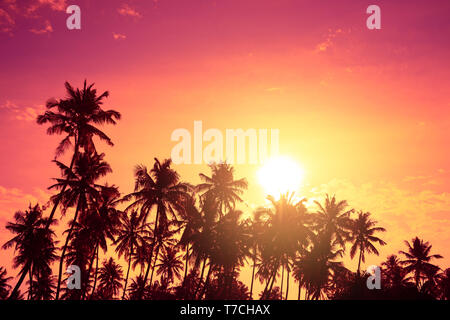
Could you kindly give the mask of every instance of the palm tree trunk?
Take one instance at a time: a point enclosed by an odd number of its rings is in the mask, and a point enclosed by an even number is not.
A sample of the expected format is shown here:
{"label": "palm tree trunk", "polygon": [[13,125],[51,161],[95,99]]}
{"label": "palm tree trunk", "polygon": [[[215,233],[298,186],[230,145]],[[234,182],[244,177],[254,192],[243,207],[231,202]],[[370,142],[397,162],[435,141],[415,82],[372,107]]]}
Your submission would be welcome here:
{"label": "palm tree trunk", "polygon": [[21,271],[21,275],[15,287],[12,292],[8,298],[8,300],[11,300],[17,296],[18,290],[23,282],[25,278],[28,274],[28,270],[30,269],[31,262],[27,262],[27,263]]}
{"label": "palm tree trunk", "polygon": [[288,300],[289,284],[289,281],[290,273],[288,269],[287,271],[287,278],[286,291],[286,295],[285,300]]}
{"label": "palm tree trunk", "polygon": [[207,260],[206,257],[203,261],[203,264],[201,274],[199,280],[199,282],[194,293],[193,298],[195,299],[202,282],[205,268],[206,260]]}
{"label": "palm tree trunk", "polygon": [[153,252],[155,244],[157,241],[157,228],[159,216],[159,207],[157,210],[157,214],[155,220],[155,224],[153,233],[154,237],[150,252],[150,254],[146,271],[143,282],[145,287],[145,285],[147,281],[150,269],[152,264]]}
{"label": "palm tree trunk", "polygon": [[253,299],[252,295],[253,291],[254,279],[255,275],[256,263],[256,252],[255,250],[255,254],[253,258],[253,262],[252,275],[251,283],[250,294],[250,299],[254,300]]}
{"label": "palm tree trunk", "polygon": [[362,250],[360,250],[358,265],[357,274],[359,278],[360,275],[360,268],[362,256]]}
{"label": "palm tree trunk", "polygon": [[32,300],[32,279],[33,281],[32,273],[33,268],[34,267],[30,268],[29,273],[29,280],[30,284],[29,285],[28,300]]}
{"label": "palm tree trunk", "polygon": [[55,298],[55,300],[58,300],[59,296],[61,282],[63,265],[64,261],[65,253],[72,234],[72,232],[76,223],[76,222],[81,205],[81,203],[80,199],[78,199],[77,206],[75,213],[74,218],[72,222],[71,227],[67,236],[66,239],[60,259],[59,270],[57,288]]}
{"label": "palm tree trunk", "polygon": [[298,295],[298,300],[301,300],[301,290],[302,284],[300,280],[299,280]]}
{"label": "palm tree trunk", "polygon": [[[98,244],[96,244],[96,245],[93,252],[92,257],[90,260],[89,267],[87,275],[87,285],[89,282],[90,278],[90,274],[92,270],[93,263],[95,259],[96,253],[98,246]],[[86,295],[88,288],[86,284],[83,289],[83,293],[81,299],[81,300],[85,300]]]}
{"label": "palm tree trunk", "polygon": [[184,289],[185,286],[186,279],[187,277],[188,269],[189,253],[189,243],[187,244],[186,253],[185,268],[184,273],[183,283],[182,285]]}
{"label": "palm tree trunk", "polygon": [[97,281],[98,269],[99,253],[99,247],[97,247],[96,254],[96,266],[94,276],[94,282],[93,287],[90,298],[91,300],[96,288]]}
{"label": "palm tree trunk", "polygon": [[201,300],[203,297],[206,291],[207,287],[209,284],[210,277],[213,266],[210,264],[206,279],[206,280],[199,297],[198,296],[198,300]]}
{"label": "palm tree trunk", "polygon": [[123,291],[122,300],[124,300],[127,286],[127,283],[129,275],[131,264],[132,257],[133,251],[133,245],[131,244],[129,255],[129,259],[127,272],[124,285]]}
{"label": "palm tree trunk", "polygon": [[[44,230],[48,230],[50,226],[57,208],[61,200],[61,196],[64,192],[67,186],[67,184],[65,184],[60,192],[58,197],[57,197],[51,212],[47,223]],[[15,286],[10,295],[8,299],[11,299],[16,296],[21,285],[25,277],[26,276],[21,276]],[[75,138],[75,147],[74,154],[72,157],[71,163],[69,168],[72,170],[76,157],[78,154],[79,147],[78,143],[78,139]],[[23,274],[27,274],[31,265],[26,264],[23,270]]]}
{"label": "palm tree trunk", "polygon": [[283,292],[284,276],[284,264],[282,267],[281,285],[280,291],[281,290],[280,294],[281,296],[281,300],[283,300]]}
{"label": "palm tree trunk", "polygon": [[152,270],[150,278],[150,286],[152,283],[153,277],[157,261],[159,254],[159,253],[161,246],[159,245],[158,244],[155,256],[155,261],[153,263]]}

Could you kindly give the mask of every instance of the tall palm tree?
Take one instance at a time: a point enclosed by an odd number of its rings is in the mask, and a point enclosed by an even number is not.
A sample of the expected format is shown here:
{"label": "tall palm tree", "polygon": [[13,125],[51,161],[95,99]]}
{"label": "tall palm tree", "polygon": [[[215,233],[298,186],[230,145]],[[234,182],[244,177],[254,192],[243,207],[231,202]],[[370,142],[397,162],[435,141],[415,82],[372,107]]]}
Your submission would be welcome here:
{"label": "tall palm tree", "polygon": [[337,243],[334,245],[330,244],[328,236],[314,235],[309,249],[305,250],[301,258],[296,260],[295,263],[294,274],[297,279],[301,279],[301,282],[306,289],[305,298],[310,299],[317,300],[325,297],[332,286],[332,280],[337,273],[347,272],[341,261],[335,261],[343,256],[343,249],[337,248]]}
{"label": "tall palm tree", "polygon": [[13,278],[11,277],[7,277],[7,272],[5,268],[4,267],[0,267],[0,300],[3,300],[7,298],[8,296],[9,291],[11,288],[11,286],[7,283]]}
{"label": "tall palm tree", "polygon": [[199,231],[201,227],[202,223],[202,218],[200,210],[197,208],[195,195],[191,195],[185,198],[184,210],[185,214],[183,218],[183,232],[177,245],[186,250],[185,257],[184,276],[182,286],[183,287],[185,286],[188,273],[189,265],[190,257],[191,259],[190,253],[192,250],[191,246],[193,242],[194,237]]}
{"label": "tall palm tree", "polygon": [[117,238],[114,244],[116,245],[116,251],[118,255],[119,260],[123,254],[128,261],[128,266],[124,284],[123,288],[123,292],[122,299],[124,299],[126,293],[128,280],[132,259],[135,249],[140,247],[146,241],[146,237],[148,234],[147,224],[142,224],[139,220],[137,211],[132,211],[130,215],[124,214],[121,218],[121,223],[118,232]]}
{"label": "tall palm tree", "polygon": [[[107,185],[100,187],[100,199],[95,203],[91,204],[90,209],[86,217],[85,221],[82,222],[90,233],[90,238],[89,242],[95,245],[91,246],[90,259],[88,273],[88,279],[90,279],[91,271],[93,267],[94,259],[98,262],[99,248],[100,248],[106,253],[108,248],[107,243],[108,240],[114,242],[118,227],[120,224],[120,218],[123,213],[115,207],[119,204],[120,192],[116,186],[109,186]],[[94,272],[94,284],[92,290],[93,294],[95,291],[96,280],[98,269],[98,265],[97,262]],[[85,297],[86,292],[83,292],[83,300]]]}
{"label": "tall palm tree", "polygon": [[[281,195],[279,201],[270,195],[268,199],[271,203],[271,208],[264,208],[260,209],[266,216],[262,218],[265,222],[263,227],[264,233],[260,239],[261,254],[262,262],[269,271],[263,297],[272,291],[275,282],[278,275],[278,271],[281,266],[282,270],[290,270],[290,261],[294,260],[298,252],[303,250],[308,244],[313,234],[310,228],[311,219],[304,205],[305,199],[295,202],[293,193]],[[260,271],[267,271],[263,269]]]}
{"label": "tall palm tree", "polygon": [[[106,110],[102,109],[103,100],[110,95],[107,90],[98,96],[97,90],[93,88],[94,84],[87,85],[85,80],[83,89],[74,89],[68,82],[64,82],[67,93],[67,97],[63,99],[49,99],[46,105],[47,110],[44,114],[37,117],[37,124],[44,124],[49,123],[50,127],[46,130],[49,135],[58,134],[65,134],[64,138],[59,144],[56,150],[56,157],[60,155],[72,145],[74,146],[74,150],[69,168],[72,169],[76,158],[78,157],[79,149],[82,148],[86,151],[90,151],[95,150],[93,139],[94,136],[99,138],[108,144],[113,145],[111,139],[97,127],[98,125],[109,124],[115,124],[121,117],[120,113],[114,110]],[[62,197],[58,197],[54,199],[54,203],[48,222],[53,221],[54,215]],[[18,291],[23,281],[22,276],[12,291],[10,297],[18,296]],[[65,190],[67,186],[63,186],[60,193],[62,194]],[[27,273],[30,266],[26,266],[24,272]],[[47,225],[47,230],[51,225]]]}
{"label": "tall palm tree", "polygon": [[351,237],[353,244],[350,251],[350,255],[352,259],[355,255],[357,250],[360,252],[358,262],[357,275],[360,275],[360,269],[361,261],[365,263],[365,253],[372,253],[376,255],[380,255],[378,251],[374,244],[375,243],[382,245],[386,245],[386,242],[379,238],[374,235],[377,232],[385,232],[386,230],[381,227],[376,227],[377,221],[371,220],[369,211],[365,213],[360,211],[357,218],[352,222],[350,239]]}
{"label": "tall palm tree", "polygon": [[155,163],[150,173],[146,167],[141,165],[136,167],[135,172],[135,191],[123,198],[123,201],[134,201],[125,210],[131,210],[140,208],[140,213],[139,218],[143,223],[147,222],[147,218],[150,214],[152,209],[156,207],[156,214],[153,231],[154,239],[151,245],[144,281],[146,282],[152,265],[153,257],[153,252],[161,234],[167,229],[171,221],[179,221],[180,216],[184,215],[183,199],[188,196],[189,185],[180,182],[179,174],[171,168],[171,160],[167,159],[161,163],[156,157]]}
{"label": "tall palm tree", "polygon": [[[5,243],[2,248],[7,249],[13,247],[16,253],[13,263],[13,268],[21,267],[19,283],[22,283],[25,277],[29,275],[29,296],[32,297],[33,295],[32,287],[35,276],[47,272],[51,272],[50,265],[56,258],[55,251],[54,232],[45,226],[55,224],[55,220],[49,222],[47,218],[43,218],[43,214],[41,208],[37,205],[33,207],[30,205],[28,210],[24,212],[20,211],[16,212],[14,216],[15,222],[7,222],[6,229],[16,235],[13,238]],[[10,298],[15,296],[12,292]]]}
{"label": "tall palm tree", "polygon": [[415,237],[411,242],[405,241],[408,251],[399,251],[400,254],[404,255],[406,259],[400,262],[405,266],[407,271],[413,273],[416,286],[420,290],[422,280],[426,278],[427,273],[434,269],[439,271],[439,267],[431,263],[430,262],[434,259],[439,259],[444,258],[439,254],[430,254],[431,249],[432,245],[425,241]]}
{"label": "tall palm tree", "polygon": [[351,209],[348,209],[348,205],[346,199],[338,202],[334,196],[330,198],[327,193],[324,205],[320,204],[317,200],[315,202],[319,209],[316,215],[316,227],[318,232],[329,238],[329,241],[338,243],[343,249],[346,243],[349,239],[350,235],[351,219],[350,215],[355,210]]}
{"label": "tall palm tree", "polygon": [[387,286],[392,287],[405,287],[410,284],[407,278],[408,271],[404,269],[397,255],[392,254],[388,256],[386,260],[381,265],[383,269],[383,274],[384,274]]}
{"label": "tall palm tree", "polygon": [[109,260],[105,260],[102,267],[99,272],[99,290],[101,293],[102,298],[111,300],[117,295],[122,287],[123,287],[122,282],[122,277],[123,273],[120,265],[116,263],[112,257],[110,257]]}
{"label": "tall palm tree", "polygon": [[210,178],[201,172],[199,175],[204,182],[196,186],[197,190],[201,192],[204,191],[203,196],[211,195],[217,202],[220,214],[223,215],[228,211],[234,209],[237,202],[242,202],[241,196],[243,192],[249,186],[245,178],[237,180],[234,179],[234,169],[230,164],[224,163],[214,163],[209,165],[212,173]]}
{"label": "tall palm tree", "polygon": [[58,299],[59,295],[62,273],[64,257],[76,223],[79,215],[82,222],[86,217],[90,204],[101,201],[101,195],[100,191],[103,186],[96,184],[96,181],[112,171],[108,163],[103,160],[105,154],[87,153],[80,153],[76,160],[73,169],[56,160],[54,161],[62,171],[63,178],[56,178],[57,183],[48,188],[62,190],[59,194],[53,197],[54,202],[61,198],[64,209],[63,214],[67,208],[76,207],[73,219],[69,230],[61,253],[59,270],[57,287],[55,299]]}
{"label": "tall palm tree", "polygon": [[183,263],[179,254],[176,248],[172,247],[167,247],[162,250],[162,255],[159,260],[159,262],[156,266],[157,270],[157,275],[160,275],[170,283],[172,283],[176,279],[181,279],[181,272],[183,269]]}

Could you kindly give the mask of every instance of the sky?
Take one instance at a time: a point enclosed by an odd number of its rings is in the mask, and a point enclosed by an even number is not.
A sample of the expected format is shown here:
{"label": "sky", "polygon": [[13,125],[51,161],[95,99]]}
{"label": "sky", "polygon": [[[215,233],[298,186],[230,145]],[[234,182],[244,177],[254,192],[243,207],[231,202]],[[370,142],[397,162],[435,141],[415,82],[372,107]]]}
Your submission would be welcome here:
{"label": "sky", "polygon": [[[387,255],[404,249],[403,241],[418,236],[433,244],[433,252],[442,254],[441,267],[450,267],[450,150],[450,100],[449,95],[450,1],[410,1],[192,0],[129,0],[125,1],[1,0],[0,8],[0,243],[4,243],[11,235],[3,228],[17,210],[25,209],[29,203],[45,203],[50,193],[47,188],[60,173],[51,162],[60,137],[46,136],[45,127],[35,124],[36,115],[42,113],[47,99],[65,97],[64,81],[80,88],[85,78],[100,91],[107,90],[111,93],[104,106],[122,112],[123,118],[117,126],[103,128],[115,143],[114,148],[99,144],[114,171],[106,180],[117,185],[124,194],[133,191],[133,167],[137,164],[153,165],[153,157],[168,158],[175,143],[169,138],[176,128],[185,128],[192,132],[194,121],[202,121],[204,129],[280,129],[280,153],[298,162],[306,174],[297,194],[308,199],[311,210],[315,210],[313,200],[322,200],[327,192],[345,200],[355,209],[369,211],[387,231],[383,236],[389,245],[380,248],[380,257],[369,256],[365,265],[380,263]],[[257,165],[236,165],[236,176],[248,178],[249,189],[244,198],[246,211],[265,204],[265,195],[256,178]],[[206,165],[174,165],[184,180],[199,183],[198,172],[209,173]],[[67,30],[65,8],[76,3],[81,9],[81,30]],[[368,30],[366,7],[376,3],[381,9],[381,30]],[[0,263],[10,269],[12,252],[1,250]],[[347,266],[355,268],[356,261],[346,261]]]}

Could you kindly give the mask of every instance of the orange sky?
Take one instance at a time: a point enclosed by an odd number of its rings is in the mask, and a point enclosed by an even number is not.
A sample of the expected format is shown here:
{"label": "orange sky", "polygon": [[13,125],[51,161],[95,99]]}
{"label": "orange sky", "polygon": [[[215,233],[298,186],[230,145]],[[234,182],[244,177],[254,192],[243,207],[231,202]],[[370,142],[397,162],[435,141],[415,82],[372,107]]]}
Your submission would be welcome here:
{"label": "orange sky", "polygon": [[[192,132],[194,120],[202,120],[204,128],[232,129],[237,128],[280,129],[280,152],[296,160],[306,171],[305,183],[297,193],[310,199],[322,199],[327,192],[347,200],[352,207],[369,211],[387,230],[384,238],[389,244],[382,248],[380,257],[369,257],[367,264],[378,263],[390,253],[403,249],[403,241],[417,235],[432,243],[434,251],[444,255],[441,266],[450,267],[449,229],[450,225],[450,159],[449,47],[448,3],[413,1],[404,2],[377,1],[382,9],[382,29],[370,31],[365,26],[365,9],[370,3],[346,1],[339,2],[289,1],[189,1],[161,0],[145,4],[139,1],[111,1],[108,7],[93,1],[78,1],[83,13],[82,31],[68,31],[65,27],[64,1],[40,1],[32,16],[24,12],[39,1],[26,1],[22,5],[9,0],[0,6],[0,28],[8,24],[5,13],[14,21],[7,32],[0,32],[0,155],[0,224],[2,228],[17,209],[24,209],[29,201],[46,201],[47,188],[59,172],[50,162],[59,138],[46,136],[45,129],[34,122],[35,115],[43,110],[43,105],[48,98],[64,96],[64,80],[80,87],[85,77],[100,90],[109,90],[111,94],[106,106],[121,111],[123,118],[117,127],[104,128],[116,144],[113,148],[100,145],[114,171],[106,180],[119,186],[124,194],[133,190],[132,168],[137,163],[152,165],[153,157],[167,158],[176,142],[169,141],[172,130],[185,127]],[[257,166],[236,165],[236,176],[249,179],[249,190],[244,198],[249,209],[264,204],[264,195],[255,178]],[[198,183],[198,172],[208,172],[205,165],[175,165],[184,180]],[[10,265],[11,252],[0,251],[0,265]],[[32,32],[47,22],[52,25],[52,31],[38,33]],[[0,234],[1,244],[11,236],[4,229]]]}

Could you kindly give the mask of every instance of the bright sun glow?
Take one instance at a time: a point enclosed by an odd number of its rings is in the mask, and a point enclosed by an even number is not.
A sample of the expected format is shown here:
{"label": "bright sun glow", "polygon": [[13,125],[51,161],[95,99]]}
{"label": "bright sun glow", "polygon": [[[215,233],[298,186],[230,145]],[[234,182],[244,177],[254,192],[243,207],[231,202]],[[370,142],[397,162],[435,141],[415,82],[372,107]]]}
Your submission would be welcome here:
{"label": "bright sun glow", "polygon": [[278,199],[280,195],[289,192],[297,192],[303,182],[304,172],[302,168],[294,161],[288,157],[282,156],[270,159],[258,170],[257,174],[258,180],[264,189],[267,195],[271,195]]}

